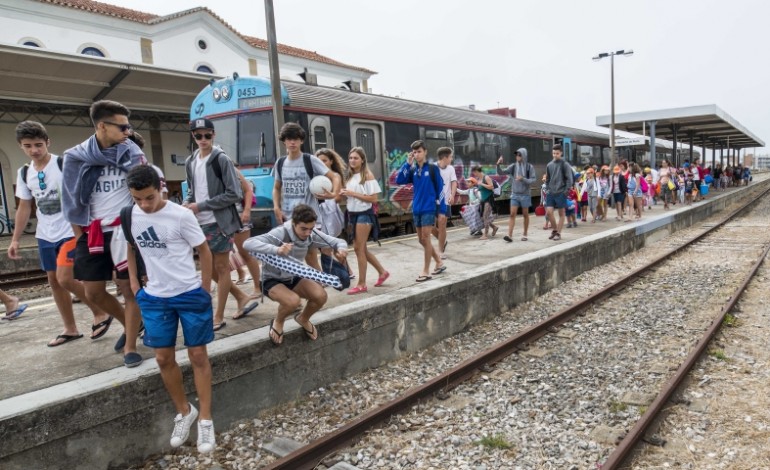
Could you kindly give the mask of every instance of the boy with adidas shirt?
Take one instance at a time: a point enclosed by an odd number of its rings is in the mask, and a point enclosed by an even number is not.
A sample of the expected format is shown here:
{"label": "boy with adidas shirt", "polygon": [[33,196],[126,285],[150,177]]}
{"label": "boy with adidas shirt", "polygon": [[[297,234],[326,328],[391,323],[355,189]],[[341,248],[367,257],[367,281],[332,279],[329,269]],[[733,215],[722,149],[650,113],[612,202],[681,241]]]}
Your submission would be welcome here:
{"label": "boy with adidas shirt", "polygon": [[[198,418],[198,450],[202,453],[212,452],[216,446],[211,411],[211,366],[208,358],[206,345],[214,340],[213,315],[210,292],[212,272],[212,255],[203,232],[195,216],[190,210],[164,200],[161,195],[161,181],[151,166],[133,168],[127,175],[127,184],[136,205],[122,212],[121,222],[124,226],[123,232],[129,244],[128,258],[131,288],[138,302],[145,325],[144,345],[154,348],[160,372],[168,393],[177,411],[170,443],[172,447],[179,447],[186,441],[192,423]],[[185,344],[193,371],[200,412],[187,400],[180,368],[175,359],[177,327],[181,322]],[[148,281],[145,288],[140,288],[134,249],[138,250],[144,260]],[[193,257],[193,247],[198,249],[202,278],[198,278]]]}

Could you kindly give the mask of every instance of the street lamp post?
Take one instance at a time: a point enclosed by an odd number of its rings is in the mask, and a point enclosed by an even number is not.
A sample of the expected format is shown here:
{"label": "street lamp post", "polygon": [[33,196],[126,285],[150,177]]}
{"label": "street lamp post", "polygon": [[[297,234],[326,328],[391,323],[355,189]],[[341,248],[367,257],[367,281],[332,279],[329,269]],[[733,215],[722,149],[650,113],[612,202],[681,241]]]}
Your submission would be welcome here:
{"label": "street lamp post", "polygon": [[611,117],[610,136],[611,158],[611,167],[614,167],[616,158],[615,147],[615,114],[614,91],[614,55],[622,55],[629,56],[633,54],[633,50],[620,50],[612,52],[601,53],[592,58],[595,62],[607,57],[610,57],[611,63]]}

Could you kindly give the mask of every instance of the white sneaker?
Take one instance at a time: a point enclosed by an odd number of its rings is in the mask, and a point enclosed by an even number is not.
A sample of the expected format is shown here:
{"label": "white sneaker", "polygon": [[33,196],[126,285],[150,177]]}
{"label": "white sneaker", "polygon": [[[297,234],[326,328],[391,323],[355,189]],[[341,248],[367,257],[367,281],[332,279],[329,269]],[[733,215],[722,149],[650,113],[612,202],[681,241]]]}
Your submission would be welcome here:
{"label": "white sneaker", "polygon": [[198,410],[191,404],[189,404],[190,407],[190,411],[185,417],[178,413],[174,419],[174,427],[170,441],[170,445],[175,448],[179,447],[185,443],[189,436],[189,431],[191,426],[198,416]]}
{"label": "white sneaker", "polygon": [[216,445],[213,421],[209,420],[198,420],[198,431],[197,448],[200,453],[209,453],[213,451]]}

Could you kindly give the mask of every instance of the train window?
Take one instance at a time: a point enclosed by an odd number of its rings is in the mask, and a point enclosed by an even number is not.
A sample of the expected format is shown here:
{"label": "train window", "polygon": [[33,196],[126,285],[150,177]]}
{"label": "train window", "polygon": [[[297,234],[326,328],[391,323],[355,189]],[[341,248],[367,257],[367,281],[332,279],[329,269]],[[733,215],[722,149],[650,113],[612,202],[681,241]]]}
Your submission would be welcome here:
{"label": "train window", "polygon": [[550,144],[552,143],[548,140],[543,140],[542,143],[542,150],[545,152],[550,152],[551,148]]}
{"label": "train window", "polygon": [[325,127],[319,126],[315,126],[313,129],[313,139],[314,151],[324,148],[329,147],[327,140],[327,131]]}
{"label": "train window", "polygon": [[105,57],[104,51],[103,53],[99,48],[88,46],[90,47],[86,47],[81,50],[81,54],[90,56],[101,57]]}
{"label": "train window", "polygon": [[360,146],[364,149],[367,157],[367,163],[373,163],[376,161],[376,157],[375,138],[374,131],[370,129],[359,128],[356,131],[355,137],[358,144]]}
{"label": "train window", "polygon": [[[236,161],[240,164],[247,164],[270,163],[275,162],[275,133],[273,129],[273,121],[271,112],[263,112],[259,113],[242,114],[238,122],[239,147]],[[263,135],[264,137],[264,154],[262,146]],[[219,139],[219,126],[217,126],[217,136]]]}
{"label": "train window", "polygon": [[421,134],[424,135],[424,139],[427,149],[429,159],[435,161],[437,158],[437,152],[439,148],[449,146],[448,135],[447,130],[443,129],[429,129],[421,128]]}
{"label": "train window", "polygon": [[[238,154],[236,146],[237,138],[237,122],[235,117],[231,117],[227,118],[214,120],[216,132],[214,139],[215,145],[221,147],[224,152],[235,162],[238,162]],[[194,145],[195,140],[192,140],[193,144],[193,151],[198,147]]]}

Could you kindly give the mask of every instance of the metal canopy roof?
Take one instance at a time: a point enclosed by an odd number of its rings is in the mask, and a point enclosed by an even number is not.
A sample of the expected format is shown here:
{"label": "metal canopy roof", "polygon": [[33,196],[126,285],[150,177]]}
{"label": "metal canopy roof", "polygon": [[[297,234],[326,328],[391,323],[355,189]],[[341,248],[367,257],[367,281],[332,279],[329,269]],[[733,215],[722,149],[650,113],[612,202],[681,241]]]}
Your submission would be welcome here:
{"label": "metal canopy roof", "polygon": [[190,105],[196,96],[208,83],[211,76],[191,72],[187,73],[147,65],[123,63],[103,58],[59,53],[23,46],[0,45],[0,98],[4,99],[81,106],[89,106],[92,102],[102,99],[108,99],[120,102],[130,109],[188,114]]}
{"label": "metal canopy roof", "polygon": [[[736,120],[715,105],[704,105],[691,107],[667,109],[615,115],[615,129],[639,134],[643,133],[643,122],[649,130],[649,122],[656,121],[655,137],[674,140],[674,127],[676,127],[676,141],[689,141],[690,134],[694,135],[697,143],[701,142],[704,136],[709,144],[715,143],[733,148],[758,147],[764,147],[764,142],[743,126]],[[611,116],[597,116],[596,121],[597,126],[610,127]]]}

